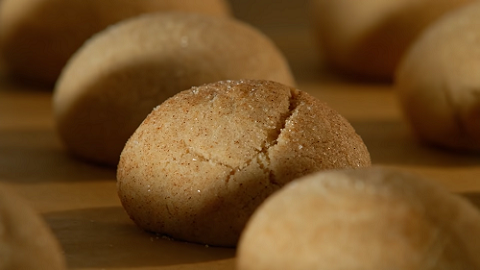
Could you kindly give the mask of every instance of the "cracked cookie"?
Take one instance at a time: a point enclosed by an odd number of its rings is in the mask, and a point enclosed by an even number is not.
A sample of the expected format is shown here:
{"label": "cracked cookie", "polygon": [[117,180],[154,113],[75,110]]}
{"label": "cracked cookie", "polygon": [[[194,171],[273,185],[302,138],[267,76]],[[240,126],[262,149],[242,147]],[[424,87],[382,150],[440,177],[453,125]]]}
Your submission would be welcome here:
{"label": "cracked cookie", "polygon": [[0,48],[3,59],[9,72],[16,76],[44,83],[53,84],[57,79],[68,60],[81,45],[94,34],[117,22],[146,13],[173,11],[179,11],[201,13],[224,17],[230,16],[230,10],[227,0],[206,0],[202,1],[180,0],[103,0],[3,0],[0,7]]}
{"label": "cracked cookie", "polygon": [[235,246],[245,224],[258,205],[268,196],[289,182],[301,176],[318,171],[328,169],[365,167],[371,164],[369,152],[362,140],[345,118],[326,105],[305,92],[276,82],[261,80],[238,80],[234,81],[223,81],[192,88],[182,92],[167,100],[152,111],[127,142],[121,156],[117,171],[117,181],[118,193],[123,206],[134,222],[143,229],[187,241],[220,246]]}
{"label": "cracked cookie", "polygon": [[154,107],[175,94],[191,87],[227,79],[268,79],[291,85],[295,83],[287,62],[282,54],[267,37],[254,28],[233,19],[211,17],[198,14],[176,13],[144,15],[120,23],[97,35],[86,43],[75,55],[63,71],[54,91],[53,103],[56,126],[60,137],[69,151],[75,155],[89,161],[116,166],[125,143],[142,121]]}
{"label": "cracked cookie", "polygon": [[63,252],[60,245],[55,237],[42,218],[32,208],[25,199],[21,198],[18,194],[2,183],[0,186],[0,270],[10,270],[14,269],[29,270],[45,269],[58,270],[62,270],[66,269],[66,264]]}
{"label": "cracked cookie", "polygon": [[237,251],[237,270],[262,269],[327,269],[331,270],[388,269],[406,270],[419,269],[480,269],[480,215],[477,209],[461,196],[454,195],[439,185],[415,175],[397,170],[377,166],[353,170],[349,169],[316,173],[296,180],[268,198],[257,210],[249,221],[241,237]]}
{"label": "cracked cookie", "polygon": [[480,31],[480,3],[477,1],[448,14],[428,28],[418,39],[407,53],[397,71],[395,83],[399,99],[405,116],[418,138],[425,142],[450,149],[463,151],[480,152]]}

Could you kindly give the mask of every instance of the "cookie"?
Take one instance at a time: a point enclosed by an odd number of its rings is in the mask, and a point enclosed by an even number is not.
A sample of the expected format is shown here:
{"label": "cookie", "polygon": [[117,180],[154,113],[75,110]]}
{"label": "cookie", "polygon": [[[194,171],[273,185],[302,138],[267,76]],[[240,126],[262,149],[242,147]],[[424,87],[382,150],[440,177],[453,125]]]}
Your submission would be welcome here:
{"label": "cookie", "polygon": [[405,118],[418,138],[426,143],[457,151],[480,152],[480,49],[479,45],[480,35],[478,31],[480,24],[480,4],[476,2],[446,15],[429,27],[412,46],[398,68],[395,81],[395,87]]}
{"label": "cookie", "polygon": [[117,172],[118,193],[125,210],[136,224],[145,230],[167,235],[180,240],[218,246],[235,246],[247,220],[256,208],[264,199],[287,183],[301,176],[321,170],[340,168],[359,168],[371,165],[369,152],[362,140],[346,119],[322,102],[303,91],[275,82],[260,80],[237,80],[212,83],[181,92],[163,103],[151,112],[128,141],[123,150]]}
{"label": "cookie", "polygon": [[56,270],[62,270],[66,269],[65,259],[60,246],[50,229],[40,216],[32,208],[25,200],[5,185],[1,184],[0,187],[0,270],[20,269],[25,270],[47,269]]}
{"label": "cookie", "polygon": [[410,45],[427,26],[444,14],[472,1],[472,0],[392,0],[388,1],[378,0],[357,1],[353,0],[311,0],[311,12],[313,32],[317,38],[321,54],[324,59],[330,66],[343,73],[359,78],[392,80],[396,68],[403,55]]}
{"label": "cookie", "polygon": [[398,170],[379,167],[372,167],[353,170],[349,169],[315,173],[296,180],[268,198],[255,212],[242,235],[237,252],[237,270],[260,269],[328,269],[332,270],[389,269],[407,270],[416,269],[479,269],[480,260],[477,255],[480,250],[480,215],[477,209],[460,196],[452,194],[437,184],[415,175]]}

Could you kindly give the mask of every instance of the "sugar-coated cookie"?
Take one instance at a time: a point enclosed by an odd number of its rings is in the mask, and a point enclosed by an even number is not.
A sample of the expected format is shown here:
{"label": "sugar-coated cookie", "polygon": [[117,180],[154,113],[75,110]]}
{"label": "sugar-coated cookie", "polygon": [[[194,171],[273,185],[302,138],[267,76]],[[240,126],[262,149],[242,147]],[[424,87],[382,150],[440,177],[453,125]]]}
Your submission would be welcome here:
{"label": "sugar-coated cookie", "polygon": [[371,165],[370,156],[366,146],[346,119],[322,102],[302,91],[276,82],[260,80],[239,80],[212,83],[181,92],[163,103],[152,111],[135,132],[125,146],[117,169],[118,193],[123,206],[136,224],[145,230],[168,235],[176,239],[218,246],[235,246],[246,222],[255,209],[264,199],[287,183],[300,176],[325,169],[365,167]]}

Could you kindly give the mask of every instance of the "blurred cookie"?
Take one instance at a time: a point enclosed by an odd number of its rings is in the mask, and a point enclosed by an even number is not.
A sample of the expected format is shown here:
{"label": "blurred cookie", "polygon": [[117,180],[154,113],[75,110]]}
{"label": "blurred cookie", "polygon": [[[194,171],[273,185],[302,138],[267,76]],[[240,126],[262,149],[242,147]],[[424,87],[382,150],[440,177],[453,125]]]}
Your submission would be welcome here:
{"label": "blurred cookie", "polygon": [[406,117],[416,135],[425,142],[452,149],[479,152],[480,148],[480,31],[480,3],[477,1],[445,16],[433,24],[421,35],[408,52],[397,70],[396,87],[401,104]]}
{"label": "blurred cookie", "polygon": [[41,218],[31,207],[26,201],[9,188],[2,184],[0,187],[0,270],[10,270],[14,269],[31,270],[43,269],[60,270],[66,269],[65,259],[63,253],[59,244],[50,230]]}
{"label": "blurred cookie", "polygon": [[392,79],[396,66],[407,48],[423,30],[427,26],[445,13],[473,0],[366,0],[361,1],[353,0],[311,0],[311,9],[313,28],[321,48],[321,52],[328,64],[345,73],[361,78]]}
{"label": "blurred cookie", "polygon": [[253,215],[241,237],[237,253],[237,270],[260,269],[325,269],[334,270],[395,269],[400,270],[423,269],[478,269],[480,265],[480,217],[479,211],[461,197],[452,194],[436,184],[411,174],[387,168],[373,167],[354,170],[341,170],[315,173],[292,182],[266,200]]}

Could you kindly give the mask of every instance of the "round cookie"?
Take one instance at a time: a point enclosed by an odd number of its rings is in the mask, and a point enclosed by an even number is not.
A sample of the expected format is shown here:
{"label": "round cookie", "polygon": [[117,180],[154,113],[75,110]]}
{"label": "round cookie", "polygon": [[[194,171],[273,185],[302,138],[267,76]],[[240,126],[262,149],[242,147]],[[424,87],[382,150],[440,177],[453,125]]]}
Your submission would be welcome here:
{"label": "round cookie", "polygon": [[342,72],[359,77],[381,79],[392,79],[397,65],[405,51],[408,47],[423,30],[427,26],[445,13],[473,0],[365,0],[361,1],[353,0],[311,0],[312,25],[320,46],[322,55],[329,64]]}
{"label": "round cookie", "polygon": [[175,94],[194,86],[229,79],[266,79],[293,85],[294,80],[287,62],[282,54],[270,40],[254,28],[232,19],[209,17],[197,14],[177,13],[144,15],[122,22],[95,36],[76,53],[63,71],[54,91],[53,103],[56,123],[61,138],[69,150],[77,156],[96,162],[116,166],[125,143],[141,122],[153,108]]}
{"label": "round cookie", "polygon": [[55,82],[66,62],[77,49],[92,35],[117,22],[144,13],[168,11],[172,10],[202,13],[225,17],[231,15],[228,3],[223,0],[206,0],[202,1],[180,0],[82,0],[2,0],[0,8],[0,46],[2,56],[10,73],[14,75],[33,80],[51,84]]}
{"label": "round cookie", "polygon": [[450,193],[437,184],[398,170],[376,167],[353,170],[341,170],[316,173],[296,180],[268,198],[257,210],[249,221],[241,237],[237,251],[237,270],[262,269],[327,269],[332,270],[395,269],[399,270],[426,269],[434,270],[447,269],[480,269],[480,215],[477,209],[459,196]]}
{"label": "round cookie", "polygon": [[247,220],[259,204],[269,195],[297,177],[321,170],[339,168],[355,168],[369,166],[371,162],[368,150],[347,120],[323,103],[303,91],[275,82],[259,80],[241,80],[212,83],[181,92],[163,103],[152,111],[131,137],[123,150],[117,172],[118,193],[123,206],[134,222],[145,230],[168,235],[176,239],[218,246],[235,246]]}
{"label": "round cookie", "polygon": [[9,188],[2,184],[0,186],[0,270],[10,270],[14,269],[31,270],[43,269],[60,270],[66,269],[66,265],[64,257],[59,244],[50,230],[41,218],[24,199],[19,196]]}
{"label": "round cookie", "polygon": [[480,26],[480,5],[478,1],[453,12],[443,17],[425,31],[412,46],[401,63],[397,71],[395,83],[401,105],[405,115],[413,130],[422,141],[452,149],[480,152],[480,34],[478,30]]}

